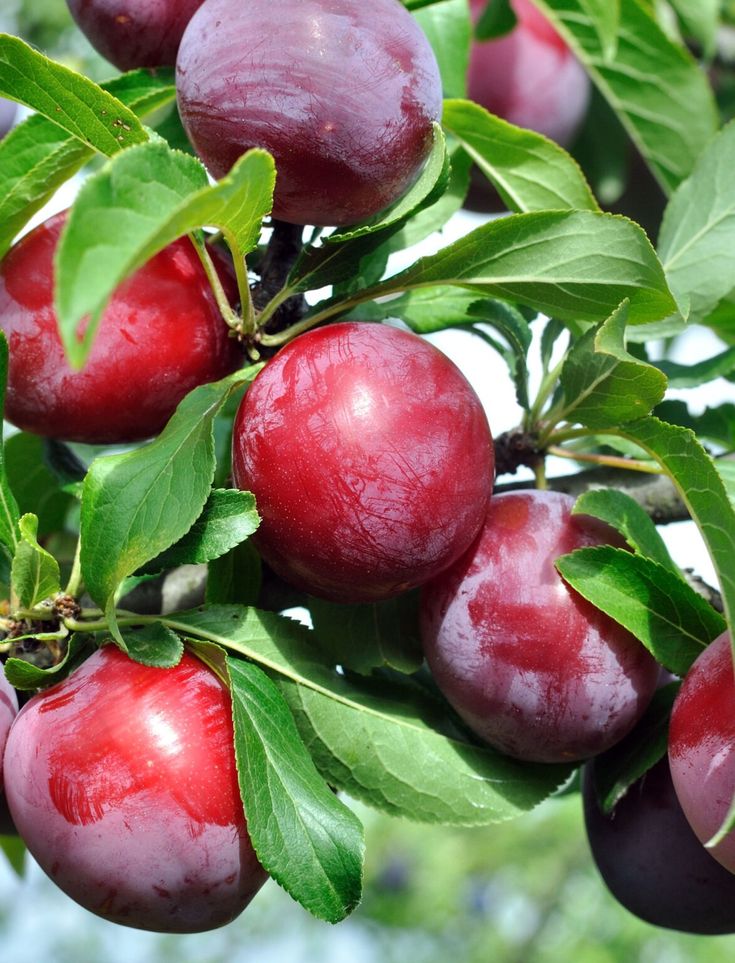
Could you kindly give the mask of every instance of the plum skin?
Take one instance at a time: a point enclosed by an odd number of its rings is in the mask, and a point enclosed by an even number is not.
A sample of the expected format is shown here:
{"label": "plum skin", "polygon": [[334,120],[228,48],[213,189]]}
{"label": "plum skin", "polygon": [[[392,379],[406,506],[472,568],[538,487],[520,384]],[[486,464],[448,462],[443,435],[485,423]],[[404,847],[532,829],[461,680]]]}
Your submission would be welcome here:
{"label": "plum skin", "polygon": [[586,829],[593,857],[601,876],[614,897],[630,912],[652,925],[703,935],[735,933],[735,876],[723,868],[708,852],[694,834],[679,804],[670,774],[668,759],[664,757],[630,787],[610,815],[603,814],[594,791],[594,772],[604,759],[597,758],[585,766],[582,791]]}
{"label": "plum skin", "polygon": [[18,700],[15,690],[8,681],[0,663],[0,796],[2,796],[3,788],[2,760],[8,734],[18,710]]}
{"label": "plum skin", "polygon": [[[243,353],[223,320],[198,255],[187,237],[173,242],[118,287],[106,309],[85,368],[73,372],[65,358],[53,302],[53,257],[67,212],[62,212],[45,221],[15,244],[0,263],[0,327],[8,338],[10,352],[6,418],[18,427],[40,435],[88,443],[121,443],[141,440],[159,433],[183,397],[198,385],[220,379],[240,367]],[[236,285],[223,260],[213,252],[226,291],[231,300],[236,299]]]}
{"label": "plum skin", "polygon": [[375,215],[402,195],[416,178],[432,145],[432,123],[441,119],[442,93],[438,65],[428,42],[416,22],[398,0],[374,0],[369,5],[352,0],[250,0],[245,4],[226,0],[208,0],[191,19],[182,40],[177,61],[177,96],[181,117],[191,141],[214,177],[222,178],[247,148],[263,147],[274,155],[277,171],[273,217],[292,223],[328,226],[351,224]]}
{"label": "plum skin", "polygon": [[[468,97],[514,125],[537,131],[564,146],[571,143],[586,113],[590,94],[590,81],[584,69],[552,26],[529,0],[512,0],[512,6],[517,17],[516,27],[507,35],[488,41],[474,41],[471,47],[468,74]],[[471,0],[472,15],[476,22],[488,0]]]}
{"label": "plum skin", "polygon": [[8,739],[4,763],[7,800],[16,827],[36,860],[59,888],[91,912],[123,925],[164,932],[199,932],[226,924],[242,911],[268,877],[256,857],[249,838],[237,783],[229,693],[223,684],[202,662],[186,652],[177,668],[161,669],[139,665],[110,645],[98,651],[65,680],[32,698],[17,715]]}
{"label": "plum skin", "polygon": [[574,498],[552,491],[523,491],[492,496],[482,531],[470,549],[457,563],[422,589],[421,617],[424,654],[438,686],[470,728],[484,740],[508,755],[534,762],[581,761],[605,750],[623,737],[639,719],[655,691],[659,668],[654,659],[632,635],[573,591],[553,567],[556,558],[577,548],[602,544],[623,544],[615,531],[593,517],[571,514]]}
{"label": "plum skin", "polygon": [[143,67],[174,66],[180,41],[188,22],[204,0],[66,0],[71,15],[96,51],[121,70],[126,71]]}
{"label": "plum skin", "polygon": [[[700,842],[707,843],[719,830],[729,810],[735,791],[735,692],[729,634],[725,632],[709,645],[698,657],[687,674],[673,706],[669,732],[669,759],[675,790],[685,815]],[[735,873],[735,832],[731,832],[717,845],[707,851],[730,872]]]}
{"label": "plum skin", "polygon": [[340,602],[374,602],[417,586],[449,565],[467,548],[481,526],[492,485],[494,457],[491,433],[479,399],[459,369],[437,348],[414,334],[381,324],[344,322],[313,330],[293,340],[259,373],[238,410],[233,429],[233,475],[238,488],[253,491],[262,521],[253,539],[264,558],[283,579],[312,594]]}

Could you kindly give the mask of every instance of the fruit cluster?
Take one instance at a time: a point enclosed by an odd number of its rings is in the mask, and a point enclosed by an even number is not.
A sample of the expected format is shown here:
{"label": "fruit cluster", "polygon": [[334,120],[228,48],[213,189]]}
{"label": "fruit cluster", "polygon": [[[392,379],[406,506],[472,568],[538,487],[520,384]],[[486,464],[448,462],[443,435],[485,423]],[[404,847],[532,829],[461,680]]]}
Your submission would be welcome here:
{"label": "fruit cluster", "polygon": [[[594,773],[605,754],[633,732],[656,693],[661,667],[637,638],[574,591],[554,568],[558,556],[593,546],[627,547],[614,529],[590,516],[574,513],[572,497],[547,491],[493,493],[496,451],[479,398],[459,369],[427,340],[391,324],[343,320],[295,336],[264,365],[241,401],[232,425],[232,478],[237,489],[253,493],[261,520],[253,541],[269,573],[299,591],[333,603],[375,606],[418,588],[423,655],[453,721],[473,741],[527,764],[586,764],[583,792],[591,847],[605,879],[626,906],[655,924],[715,933],[735,930],[733,911],[715,910],[712,895],[735,889],[735,836],[729,835],[708,854],[703,846],[723,824],[735,789],[731,748],[735,733],[729,635],[708,648],[684,682],[672,716],[668,758],[651,769],[608,818],[597,805]],[[221,678],[188,650],[175,667],[162,669],[131,660],[112,643],[103,645],[67,678],[32,696],[19,711],[15,692],[0,674],[0,783],[13,824],[46,873],[78,903],[116,923],[162,931],[195,932],[226,924],[244,909],[268,876],[248,833],[234,753],[231,698]],[[441,81],[435,57],[417,22],[397,0],[248,0],[68,2],[73,15],[100,52],[122,69],[175,65],[178,107],[187,136],[213,176],[222,180],[248,148],[266,148],[277,162],[273,218],[286,224],[337,227],[368,221],[402,197],[421,174],[441,112]],[[66,362],[54,301],[54,267],[68,213],[43,222],[14,245],[0,265],[0,326],[10,345],[6,416],[23,431],[72,442],[111,445],[141,441],[160,433],[182,399],[198,386],[225,378],[243,365],[242,330],[222,317],[238,301],[237,266],[214,245],[176,239],[119,286],[107,306],[87,365],[77,372]],[[475,46],[469,72],[470,96],[507,119],[568,143],[588,106],[589,82],[563,42],[528,0],[512,0],[519,24],[507,38]],[[675,843],[676,861],[646,859],[647,846],[661,846],[659,833]],[[535,72],[551,56],[548,75]]]}

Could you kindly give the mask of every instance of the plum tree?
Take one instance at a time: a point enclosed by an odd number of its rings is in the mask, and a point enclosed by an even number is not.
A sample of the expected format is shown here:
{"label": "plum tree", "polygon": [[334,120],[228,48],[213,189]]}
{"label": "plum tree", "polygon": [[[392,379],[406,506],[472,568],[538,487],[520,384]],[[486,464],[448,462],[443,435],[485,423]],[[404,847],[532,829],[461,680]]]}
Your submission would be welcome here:
{"label": "plum tree", "polygon": [[526,491],[492,496],[480,537],[457,563],[424,587],[422,601],[422,636],[426,658],[438,686],[466,723],[488,743],[513,756],[542,763],[586,759],[610,747],[630,730],[645,709],[655,689],[659,665],[634,637],[568,587],[554,568],[554,559],[579,547],[623,543],[617,533],[595,518],[571,515],[574,499],[558,492]]}
{"label": "plum tree", "polygon": [[[0,264],[0,327],[9,339],[10,355],[6,417],[20,428],[46,436],[91,443],[120,443],[146,438],[160,431],[181,399],[197,385],[219,379],[237,368],[243,357],[237,342],[230,338],[202,264],[191,242],[183,237],[155,256],[117,289],[106,310],[88,362],[82,370],[73,372],[65,358],[53,302],[53,258],[67,214],[59,213],[34,229],[11,249]],[[229,297],[236,297],[236,286],[224,260],[214,253]]]}
{"label": "plum tree", "polygon": [[[89,645],[114,640],[144,662],[175,666],[183,643],[228,672],[240,787],[259,861],[294,898],[323,921],[339,922],[360,903],[364,834],[340,791],[388,813],[425,822],[487,826],[530,811],[564,785],[571,796],[576,765],[628,733],[658,681],[648,650],[679,675],[723,626],[722,615],[678,575],[647,512],[657,521],[693,519],[710,551],[724,612],[732,623],[735,589],[728,562],[734,545],[733,473],[716,453],[733,451],[732,411],[725,402],[698,415],[671,386],[700,384],[734,371],[735,126],[722,125],[707,80],[733,71],[714,21],[735,12],[684,10],[685,4],[528,0],[517,3],[516,40],[526,27],[557,56],[558,77],[567,76],[561,35],[597,83],[596,107],[575,147],[585,171],[560,147],[461,99],[471,41],[470,3],[431,0],[203,0],[170,67],[137,70],[98,85],[67,66],[79,51],[0,34],[0,91],[34,112],[0,143],[0,326],[9,332],[8,413],[21,428],[0,452],[0,660],[17,689],[45,691],[20,712],[8,738],[14,753],[31,724],[54,724],[33,744],[33,760],[58,765],[50,779],[11,775],[19,829],[47,863],[49,873],[96,909],[135,925],[194,929],[225,922],[241,907],[236,868],[217,886],[199,872],[176,874],[182,847],[199,869],[226,857],[190,846],[211,836],[164,801],[199,792],[191,807],[205,816],[220,794],[198,762],[170,771],[141,742],[144,724],[107,722],[118,698],[118,659],[113,648],[57,687]],[[623,161],[630,142],[665,190],[657,253],[641,226],[600,211],[623,183]],[[123,744],[169,794],[159,806],[167,826],[125,808],[137,797],[109,777],[110,760]],[[474,162],[519,213],[481,223],[459,213]],[[509,420],[494,442],[477,397],[462,374],[419,335],[450,337],[489,403],[493,424]],[[49,222],[13,245],[61,184],[71,192],[83,181],[60,243],[60,221]],[[170,747],[201,719],[184,683],[170,696],[190,711],[170,724],[158,714],[156,739]],[[681,364],[679,336],[708,328],[723,336],[696,366]],[[636,726],[614,777],[629,785],[651,748]],[[222,295],[201,240],[215,229],[229,250]],[[570,497],[495,491],[528,485],[513,472],[532,468],[537,486],[584,494],[573,516]],[[110,826],[134,831],[109,856],[96,847]],[[74,359],[91,350],[83,372],[72,372],[63,360],[56,323]],[[123,665],[136,678],[165,678],[172,687],[179,673]],[[137,615],[131,585],[151,591],[147,615]],[[171,597],[197,565],[196,597]],[[125,266],[144,264],[153,249],[162,251],[113,294]],[[112,304],[99,327],[80,306]],[[296,601],[312,615],[310,628],[291,619]],[[111,455],[74,442],[127,444]],[[94,868],[119,874],[101,894]],[[423,664],[417,603],[434,678]],[[8,355],[0,336],[0,398]],[[552,871],[541,896],[564,888]],[[575,472],[558,478],[559,457]]]}
{"label": "plum tree", "polygon": [[27,847],[48,875],[70,896],[92,912],[124,925],[166,932],[192,932],[214,928],[235,919],[267,879],[249,840],[238,784],[234,753],[229,692],[219,678],[194,656],[185,653],[177,668],[161,669],[136,664],[112,645],[97,651],[67,679],[33,697],[18,714],[9,734],[4,765],[6,792],[11,815]]}
{"label": "plum tree", "polygon": [[654,925],[699,934],[722,934],[735,932],[735,876],[723,868],[708,852],[694,834],[681,809],[674,788],[667,759],[663,758],[631,786],[608,815],[603,812],[595,793],[595,771],[604,765],[604,756],[585,765],[582,789],[586,830],[593,857],[601,876],[615,898],[633,914]]}
{"label": "plum tree", "polygon": [[494,460],[491,433],[479,399],[459,370],[441,351],[414,335],[396,328],[352,322],[335,324],[300,336],[280,351],[253,383],[238,412],[233,429],[233,472],[238,487],[254,492],[262,521],[255,538],[259,550],[275,571],[289,582],[316,595],[339,601],[377,601],[417,586],[448,566],[466,549],[479,530],[492,485]]}
{"label": "plum tree", "polygon": [[[705,844],[714,837],[724,822],[735,794],[735,688],[729,633],[725,632],[705,649],[687,674],[673,707],[669,733],[669,758],[674,786],[684,813],[699,841]],[[735,873],[735,833],[731,832],[710,850],[712,856],[731,872]]]}
{"label": "plum tree", "polygon": [[67,0],[68,7],[75,21],[95,49],[118,68],[125,71],[140,67],[173,66],[183,32],[194,13],[204,0]]}
{"label": "plum tree", "polygon": [[276,218],[297,224],[344,225],[366,219],[394,202],[416,178],[432,144],[432,123],[441,117],[441,82],[435,56],[420,28],[398,0],[376,0],[368,6],[353,0],[252,0],[247,5],[233,0],[210,0],[195,14],[185,32],[177,60],[177,95],[181,116],[192,143],[213,175],[220,179],[247,148],[262,147],[274,154],[278,172],[273,211]]}
{"label": "plum tree", "polygon": [[[471,48],[468,75],[468,96],[491,112],[518,126],[534,130],[563,145],[570,144],[586,113],[590,92],[590,82],[585,71],[565,42],[530,0],[512,0],[511,4],[518,22],[511,32],[497,39],[474,41]],[[471,0],[472,17],[476,22],[487,5],[488,0]]]}

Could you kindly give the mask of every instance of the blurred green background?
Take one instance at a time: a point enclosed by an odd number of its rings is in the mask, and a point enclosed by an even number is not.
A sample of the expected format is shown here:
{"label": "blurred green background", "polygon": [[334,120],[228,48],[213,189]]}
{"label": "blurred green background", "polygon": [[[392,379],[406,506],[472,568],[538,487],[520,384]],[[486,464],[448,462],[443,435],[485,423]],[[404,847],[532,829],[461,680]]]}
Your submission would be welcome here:
{"label": "blurred green background", "polygon": [[[222,929],[205,935],[179,937],[142,933],[103,922],[73,904],[27,860],[23,878],[17,876],[0,853],[0,960],[16,963],[36,963],[40,958],[55,963],[164,963],[257,961],[383,963],[408,960],[412,963],[560,963],[572,960],[576,963],[723,963],[735,960],[735,937],[693,937],[660,930],[638,921],[614,901],[599,879],[587,849],[578,794],[572,793],[549,801],[518,822],[475,831],[413,824],[386,817],[356,806],[367,828],[367,858],[364,902],[351,918],[335,928],[313,919],[271,881],[240,919]],[[2,0],[0,30],[22,36],[45,52],[99,80],[116,72],[88,44],[73,25],[64,0]]]}
{"label": "blurred green background", "polygon": [[367,858],[364,901],[351,918],[335,927],[312,918],[270,881],[240,918],[225,928],[196,936],[165,936],[128,930],[92,916],[69,901],[34,865],[20,881],[5,864],[0,867],[0,958],[15,963],[131,963],[284,963],[406,963],[692,963],[728,963],[735,958],[735,937],[694,937],[654,928],[636,919],[613,900],[599,879],[587,851],[578,796],[573,794],[549,801],[520,821],[474,831],[407,823],[357,807],[367,829]]}

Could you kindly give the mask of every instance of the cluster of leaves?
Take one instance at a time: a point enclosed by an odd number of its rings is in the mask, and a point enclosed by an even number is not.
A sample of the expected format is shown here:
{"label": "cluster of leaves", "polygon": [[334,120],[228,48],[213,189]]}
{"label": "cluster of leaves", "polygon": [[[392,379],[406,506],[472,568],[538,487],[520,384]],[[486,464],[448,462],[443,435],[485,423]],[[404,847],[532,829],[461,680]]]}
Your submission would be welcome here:
{"label": "cluster of leaves", "polygon": [[[251,836],[264,867],[314,914],[336,922],[358,903],[361,882],[362,838],[359,821],[328,787],[336,787],[385,811],[428,822],[483,826],[526,812],[568,780],[571,767],[522,764],[476,743],[422,674],[413,596],[374,606],[340,607],[307,599],[313,630],[265,607],[258,562],[247,541],[259,522],[251,495],[228,489],[227,439],[235,403],[260,368],[258,353],[337,315],[373,320],[398,317],[419,334],[461,325],[492,343],[507,361],[525,423],[541,454],[551,448],[582,458],[613,450],[632,467],[669,476],[701,531],[718,572],[727,620],[735,614],[735,515],[728,494],[735,482],[724,461],[712,459],[696,435],[726,450],[733,446],[732,420],[725,408],[700,415],[665,400],[667,385],[696,385],[735,370],[733,347],[690,369],[649,360],[645,343],[701,323],[732,341],[735,325],[732,276],[735,258],[735,128],[719,128],[715,99],[697,62],[658,23],[647,0],[536,0],[584,63],[610,109],[669,195],[656,252],[642,229],[630,220],[603,213],[581,168],[564,150],[538,135],[512,126],[464,99],[470,25],[466,0],[415,0],[409,3],[436,49],[448,98],[423,176],[395,206],[369,222],[308,240],[276,296],[256,311],[245,266],[262,254],[261,226],[270,209],[276,170],[268,153],[252,150],[215,186],[189,150],[175,114],[173,77],[167,70],[132,72],[100,86],[44,57],[13,36],[0,36],[0,92],[36,111],[0,143],[0,254],[62,184],[97,156],[105,161],[84,179],[59,246],[55,306],[71,363],[84,364],[106,304],[119,282],[174,239],[189,232],[206,260],[203,228],[219,230],[238,267],[241,330],[255,363],[220,382],[198,388],[184,400],[159,438],[123,453],[73,451],[21,433],[8,439],[0,466],[0,560],[16,637],[4,645],[14,653],[23,634],[65,654],[49,669],[14,656],[6,661],[7,678],[21,691],[45,687],[73,668],[93,644],[110,637],[133,658],[158,667],[175,664],[188,643],[232,686],[236,751]],[[629,628],[669,671],[682,676],[701,649],[723,630],[724,620],[686,584],[646,514],[619,491],[584,496],[577,508],[617,526],[633,550],[585,549],[559,560],[560,573],[580,592]],[[473,163],[487,176],[514,215],[489,222],[393,275],[388,258],[440,229],[463,204]],[[134,586],[186,562],[208,565],[205,605],[192,611],[141,617],[119,603]],[[666,695],[662,696],[609,769],[608,804],[665,751]],[[711,53],[718,4],[671,2],[680,30]],[[547,316],[541,341],[543,381],[534,394],[527,371],[537,313]],[[282,304],[303,293],[313,295],[306,315],[284,331],[271,324]],[[79,519],[68,577],[52,550],[70,519]],[[61,602],[84,587],[94,606],[69,616]],[[501,2],[498,23],[482,25],[489,36],[513,21]],[[83,341],[77,338],[79,321],[88,317]],[[561,362],[554,348],[568,338]]]}

